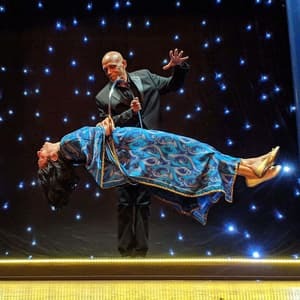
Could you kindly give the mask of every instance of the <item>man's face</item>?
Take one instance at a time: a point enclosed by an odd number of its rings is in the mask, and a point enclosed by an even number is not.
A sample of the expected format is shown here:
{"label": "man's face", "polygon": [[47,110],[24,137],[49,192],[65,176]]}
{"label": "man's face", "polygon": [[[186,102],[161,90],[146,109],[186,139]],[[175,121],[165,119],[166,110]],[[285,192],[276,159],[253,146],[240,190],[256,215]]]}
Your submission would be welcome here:
{"label": "man's face", "polygon": [[127,79],[126,68],[127,64],[125,60],[119,55],[115,54],[108,54],[103,57],[102,62],[102,67],[105,74],[111,82],[113,82],[118,79],[122,79],[126,81]]}

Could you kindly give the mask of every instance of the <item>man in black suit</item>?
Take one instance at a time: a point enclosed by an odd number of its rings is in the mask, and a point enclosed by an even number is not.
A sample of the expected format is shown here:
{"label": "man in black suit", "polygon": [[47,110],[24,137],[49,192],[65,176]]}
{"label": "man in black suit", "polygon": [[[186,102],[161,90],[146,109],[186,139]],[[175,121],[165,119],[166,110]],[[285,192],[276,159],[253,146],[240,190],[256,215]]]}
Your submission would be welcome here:
{"label": "man in black suit", "polygon": [[[105,87],[96,95],[96,103],[99,111],[100,121],[106,118],[110,111],[116,126],[122,127],[127,126],[141,126],[147,129],[157,129],[159,125],[160,105],[160,95],[177,90],[182,86],[189,68],[188,64],[185,62],[188,58],[187,56],[183,57],[183,52],[176,49],[169,52],[170,59],[168,64],[163,67],[164,71],[173,67],[173,74],[169,77],[164,77],[152,73],[146,69],[139,70],[132,72],[126,72],[127,63],[120,53],[116,51],[107,52],[102,59],[102,68],[109,81]],[[142,185],[128,185],[118,188],[119,197],[118,210],[118,250],[122,256],[136,257],[145,257],[148,250],[148,245],[149,227],[148,222],[149,216],[150,194]]]}

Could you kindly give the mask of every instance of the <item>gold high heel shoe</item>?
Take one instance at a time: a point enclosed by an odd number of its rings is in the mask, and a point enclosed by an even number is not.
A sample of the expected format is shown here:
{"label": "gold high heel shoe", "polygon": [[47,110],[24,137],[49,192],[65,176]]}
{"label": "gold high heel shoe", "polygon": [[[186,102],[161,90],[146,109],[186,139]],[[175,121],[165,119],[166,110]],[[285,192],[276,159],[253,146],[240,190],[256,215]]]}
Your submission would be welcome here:
{"label": "gold high heel shoe", "polygon": [[259,178],[251,179],[246,178],[246,185],[249,187],[254,187],[277,176],[281,170],[282,166],[280,165],[275,165],[277,166],[273,166],[268,169],[272,174],[268,176],[268,172],[264,177]]}
{"label": "gold high heel shoe", "polygon": [[280,147],[278,146],[277,146],[271,150],[268,154],[256,168],[253,168],[253,171],[257,177],[262,178],[265,174],[269,168],[273,166],[278,156]]}

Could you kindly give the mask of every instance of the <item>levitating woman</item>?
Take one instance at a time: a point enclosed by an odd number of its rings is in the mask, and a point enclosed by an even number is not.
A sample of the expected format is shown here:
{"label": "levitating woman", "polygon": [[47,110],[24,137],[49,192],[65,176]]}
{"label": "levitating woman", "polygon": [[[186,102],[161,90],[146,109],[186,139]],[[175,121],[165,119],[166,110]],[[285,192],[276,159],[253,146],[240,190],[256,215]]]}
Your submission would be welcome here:
{"label": "levitating woman", "polygon": [[191,138],[161,131],[140,129],[134,127],[112,128],[111,119],[107,118],[95,127],[84,127],[66,135],[57,143],[46,142],[41,149],[37,152],[39,169],[38,174],[46,196],[50,204],[57,208],[66,204],[71,193],[78,181],[74,168],[79,165],[84,165],[86,169],[93,177],[99,186],[104,189],[111,188],[125,184],[142,184],[146,186],[156,195],[177,207],[179,211],[195,218],[205,225],[209,208],[223,196],[227,202],[232,202],[234,184],[237,176],[243,176],[248,187],[253,187],[277,176],[281,169],[280,165],[274,165],[279,150],[278,146],[265,155],[253,158],[238,158],[223,154],[218,151],[211,146]]}

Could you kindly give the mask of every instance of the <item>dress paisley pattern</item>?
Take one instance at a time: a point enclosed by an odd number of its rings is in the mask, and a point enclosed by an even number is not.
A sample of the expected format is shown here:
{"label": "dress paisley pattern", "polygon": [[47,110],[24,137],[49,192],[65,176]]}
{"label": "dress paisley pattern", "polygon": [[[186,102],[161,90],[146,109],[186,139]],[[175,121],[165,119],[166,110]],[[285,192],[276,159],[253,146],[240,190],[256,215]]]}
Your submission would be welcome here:
{"label": "dress paisley pattern", "polygon": [[61,151],[64,157],[78,164],[84,163],[86,168],[92,175],[101,188],[110,188],[129,183],[140,183],[148,186],[155,195],[173,205],[182,213],[192,216],[203,224],[206,224],[208,209],[223,196],[227,202],[232,202],[233,188],[236,177],[236,170],[241,158],[232,157],[221,153],[209,145],[187,137],[155,130],[145,130],[140,128],[130,127],[116,128],[110,138],[105,138],[104,131],[102,127],[84,127],[65,136],[61,141]]}

